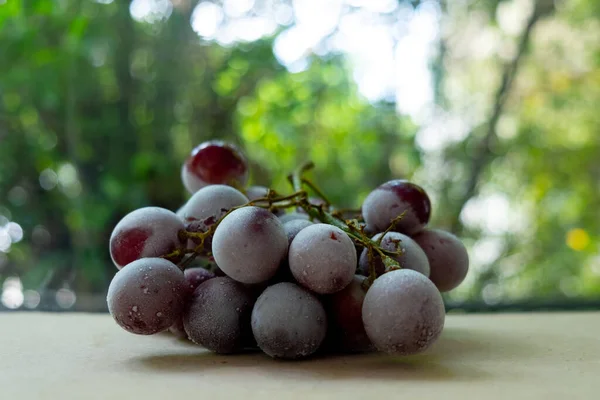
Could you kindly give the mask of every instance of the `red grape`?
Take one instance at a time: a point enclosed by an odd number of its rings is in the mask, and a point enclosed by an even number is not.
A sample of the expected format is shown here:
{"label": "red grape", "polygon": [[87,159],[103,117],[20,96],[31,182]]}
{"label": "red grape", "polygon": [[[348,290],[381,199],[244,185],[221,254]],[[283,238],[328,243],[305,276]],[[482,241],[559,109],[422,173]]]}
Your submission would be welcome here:
{"label": "red grape", "polygon": [[225,184],[235,186],[244,186],[248,179],[248,163],[245,157],[239,149],[230,143],[215,140],[202,143],[193,150],[190,156],[182,167],[182,180],[186,188],[190,193],[194,193],[203,187],[212,184]]}
{"label": "red grape", "polygon": [[[110,254],[114,263],[119,269],[140,258],[161,256],[171,253],[176,249],[183,246],[184,242],[179,237],[178,232],[184,229],[183,223],[175,213],[159,207],[146,207],[134,211],[126,215],[115,227],[110,238]],[[177,258],[170,261],[178,262]]]}
{"label": "red grape", "polygon": [[391,224],[394,219],[406,211],[405,215],[395,226],[392,230],[404,233],[411,235],[423,229],[430,219],[431,209],[430,199],[424,190],[419,186],[405,180],[392,180],[381,185],[369,194],[365,200],[362,207],[362,212],[368,229],[378,232],[385,231]]}

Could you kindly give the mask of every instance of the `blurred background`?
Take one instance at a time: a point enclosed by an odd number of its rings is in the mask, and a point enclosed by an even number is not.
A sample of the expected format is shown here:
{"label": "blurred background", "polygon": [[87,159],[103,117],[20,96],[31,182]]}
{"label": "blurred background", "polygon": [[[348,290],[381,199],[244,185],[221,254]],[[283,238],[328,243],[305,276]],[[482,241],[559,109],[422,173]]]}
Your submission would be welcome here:
{"label": "blurred background", "polygon": [[0,310],[105,310],[105,291],[116,270],[108,255],[108,239],[113,226],[129,211],[149,204],[177,210],[187,198],[179,177],[181,164],[195,144],[217,137],[240,144],[252,162],[252,181],[289,192],[286,175],[301,162],[310,158],[318,165],[312,177],[339,206],[358,207],[371,189],[391,178],[410,178],[428,190],[434,204],[433,225],[456,232],[468,246],[472,264],[468,279],[446,298],[450,307],[466,310],[599,307],[600,299],[600,7],[598,0],[293,0],[212,0],[0,0]]}

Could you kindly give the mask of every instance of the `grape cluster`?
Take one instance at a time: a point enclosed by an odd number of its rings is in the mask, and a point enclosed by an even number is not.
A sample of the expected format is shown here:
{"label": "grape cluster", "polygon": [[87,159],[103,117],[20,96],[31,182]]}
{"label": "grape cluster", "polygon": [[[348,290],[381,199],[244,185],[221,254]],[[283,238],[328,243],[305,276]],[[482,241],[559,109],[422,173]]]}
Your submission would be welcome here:
{"label": "grape cluster", "polygon": [[192,197],[176,213],[162,208],[145,206],[126,215],[115,227],[109,242],[110,255],[118,270],[109,287],[107,298],[109,311],[119,326],[132,333],[148,335],[167,330],[217,353],[229,354],[258,348],[273,358],[298,359],[317,353],[338,352],[355,353],[379,350],[390,354],[409,355],[424,351],[436,341],[444,327],[445,311],[441,293],[454,289],[465,279],[469,262],[466,249],[459,239],[450,233],[427,227],[431,212],[430,198],[420,186],[405,180],[393,180],[382,184],[367,196],[360,210],[340,210],[331,205],[320,190],[302,174],[313,165],[304,165],[289,177],[295,192],[285,196],[263,186],[248,186],[248,165],[246,157],[234,145],[220,141],[209,141],[197,147],[182,167],[182,182]]}

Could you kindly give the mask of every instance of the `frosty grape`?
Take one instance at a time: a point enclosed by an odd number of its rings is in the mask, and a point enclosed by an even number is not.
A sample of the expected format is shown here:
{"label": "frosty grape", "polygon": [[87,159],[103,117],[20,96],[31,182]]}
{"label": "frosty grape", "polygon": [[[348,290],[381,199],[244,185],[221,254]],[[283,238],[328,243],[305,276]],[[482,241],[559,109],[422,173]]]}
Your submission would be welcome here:
{"label": "frosty grape", "polygon": [[186,297],[185,280],[184,275],[177,266],[166,260],[158,258],[142,258],[127,265],[116,274],[110,284],[107,296],[107,302],[109,311],[117,323],[126,330],[133,333],[147,335],[156,333],[167,329],[181,317]]}
{"label": "frosty grape", "polygon": [[267,354],[275,358],[293,359],[306,357],[314,353],[318,349],[326,335],[327,327],[327,319],[325,311],[322,305],[315,295],[293,283],[284,282],[269,287],[259,297],[252,312],[251,323],[253,335],[259,347]]}
{"label": "frosty grape", "polygon": [[349,284],[355,273],[357,262],[356,251],[352,240],[340,229],[334,226],[326,224],[314,224],[301,230],[292,241],[289,249],[288,260],[291,272],[296,280],[303,286],[317,293],[322,294],[332,293],[341,290]]}
{"label": "frosty grape", "polygon": [[257,207],[251,206],[241,208],[232,212],[224,218],[215,231],[212,244],[213,254],[216,262],[220,269],[232,278],[240,282],[249,284],[263,282],[274,276],[287,251],[288,245],[287,237],[281,221],[267,210]]}
{"label": "frosty grape", "polygon": [[[110,254],[114,264],[120,269],[135,260],[146,257],[156,257],[166,255],[183,246],[184,242],[178,235],[179,231],[184,229],[183,223],[176,214],[163,208],[155,207],[145,207],[134,211],[126,215],[115,227],[111,235],[109,246]],[[175,259],[171,261],[179,261]]]}
{"label": "frosty grape", "polygon": [[429,229],[421,232],[413,238],[419,244],[425,253],[429,261],[430,267],[430,279],[437,287],[442,292],[447,292],[457,287],[465,278],[467,274],[469,265],[469,259],[467,251],[463,243],[455,236],[448,232],[436,229]]}
{"label": "frosty grape", "polygon": [[441,334],[445,318],[444,304],[441,295],[433,283],[422,274],[412,270],[403,269],[389,272],[376,279],[366,294],[363,305],[362,316],[366,333],[377,349],[391,354],[408,355],[419,353],[425,350],[433,344]]}

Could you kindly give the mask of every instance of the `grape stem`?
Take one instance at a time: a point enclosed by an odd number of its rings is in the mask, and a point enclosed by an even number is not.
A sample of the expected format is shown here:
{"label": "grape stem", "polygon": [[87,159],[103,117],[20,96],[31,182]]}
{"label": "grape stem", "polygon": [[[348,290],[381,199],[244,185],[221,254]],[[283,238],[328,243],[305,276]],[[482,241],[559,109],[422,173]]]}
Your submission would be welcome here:
{"label": "grape stem", "polygon": [[[366,291],[377,277],[375,266],[375,253],[380,257],[385,266],[385,272],[401,268],[398,262],[389,256],[402,254],[401,250],[396,252],[387,250],[381,248],[381,239],[403,218],[405,213],[395,218],[378,240],[373,241],[365,231],[363,226],[359,225],[357,219],[343,219],[341,211],[329,212],[331,203],[319,188],[307,179],[303,178],[303,174],[314,167],[314,163],[306,162],[298,167],[288,178],[294,189],[294,193],[281,197],[276,191],[269,189],[267,196],[253,200],[243,205],[234,207],[229,210],[205,231],[199,232],[184,230],[179,231],[180,240],[185,241],[192,239],[196,244],[195,249],[179,248],[161,257],[172,260],[190,254],[179,263],[179,268],[185,270],[196,257],[211,255],[205,248],[205,241],[212,236],[223,219],[235,210],[249,206],[255,206],[271,210],[283,208],[300,207],[313,219],[336,227],[342,230],[356,243],[366,248],[368,253],[369,269],[369,277],[363,281],[363,287]],[[316,205],[309,202],[307,193],[303,186],[307,186],[319,196],[326,204]]]}
{"label": "grape stem", "polygon": [[[352,220],[344,221],[337,218],[330,213],[326,211],[324,206],[311,204],[307,199],[306,193],[303,189],[302,184],[307,182],[301,176],[314,167],[314,163],[308,162],[299,166],[289,178],[296,193],[303,194],[298,201],[298,205],[304,209],[309,216],[322,222],[335,226],[343,231],[352,239],[367,249],[369,257],[369,277],[363,283],[363,288],[368,289],[377,276],[375,269],[375,265],[373,251],[377,252],[382,259],[386,268],[386,272],[401,268],[398,262],[387,255],[397,253],[383,250],[380,245],[381,240],[374,241],[365,233],[363,228],[358,228]],[[395,225],[399,221],[403,218],[404,213],[394,219],[384,234],[390,231]]]}

